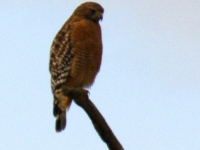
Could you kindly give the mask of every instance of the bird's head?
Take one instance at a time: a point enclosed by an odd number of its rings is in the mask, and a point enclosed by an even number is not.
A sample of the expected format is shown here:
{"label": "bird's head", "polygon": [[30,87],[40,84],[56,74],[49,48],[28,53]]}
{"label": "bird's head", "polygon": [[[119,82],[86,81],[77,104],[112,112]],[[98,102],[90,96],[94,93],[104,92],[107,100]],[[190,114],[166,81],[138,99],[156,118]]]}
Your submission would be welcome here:
{"label": "bird's head", "polygon": [[98,22],[98,21],[103,19],[103,14],[104,10],[102,6],[100,4],[93,2],[88,2],[84,3],[77,7],[77,8],[74,12],[75,15],[79,17],[83,17],[90,20],[94,22]]}

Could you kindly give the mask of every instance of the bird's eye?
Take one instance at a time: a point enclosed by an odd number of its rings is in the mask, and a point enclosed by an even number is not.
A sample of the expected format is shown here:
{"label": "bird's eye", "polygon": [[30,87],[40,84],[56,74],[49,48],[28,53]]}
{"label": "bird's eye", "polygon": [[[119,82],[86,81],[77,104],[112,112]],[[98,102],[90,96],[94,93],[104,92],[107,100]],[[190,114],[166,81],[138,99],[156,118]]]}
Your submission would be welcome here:
{"label": "bird's eye", "polygon": [[95,10],[94,9],[90,9],[90,11],[93,15],[95,12]]}

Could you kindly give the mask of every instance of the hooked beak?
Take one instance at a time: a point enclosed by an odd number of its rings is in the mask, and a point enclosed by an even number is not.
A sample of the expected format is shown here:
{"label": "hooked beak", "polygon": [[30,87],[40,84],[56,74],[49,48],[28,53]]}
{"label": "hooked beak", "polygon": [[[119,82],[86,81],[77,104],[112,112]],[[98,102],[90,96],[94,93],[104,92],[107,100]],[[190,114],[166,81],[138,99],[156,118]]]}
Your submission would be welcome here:
{"label": "hooked beak", "polygon": [[103,13],[99,12],[101,13],[98,13],[99,20],[101,20],[102,22],[103,18]]}

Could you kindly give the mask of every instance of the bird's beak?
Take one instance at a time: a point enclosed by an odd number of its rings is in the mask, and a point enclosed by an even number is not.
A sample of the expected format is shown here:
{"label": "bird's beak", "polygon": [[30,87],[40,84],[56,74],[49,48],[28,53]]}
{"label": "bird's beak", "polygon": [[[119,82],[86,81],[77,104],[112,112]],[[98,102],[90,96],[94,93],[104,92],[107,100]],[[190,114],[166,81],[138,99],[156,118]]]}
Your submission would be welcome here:
{"label": "bird's beak", "polygon": [[103,13],[100,12],[99,14],[98,12],[98,16],[101,21],[103,20]]}

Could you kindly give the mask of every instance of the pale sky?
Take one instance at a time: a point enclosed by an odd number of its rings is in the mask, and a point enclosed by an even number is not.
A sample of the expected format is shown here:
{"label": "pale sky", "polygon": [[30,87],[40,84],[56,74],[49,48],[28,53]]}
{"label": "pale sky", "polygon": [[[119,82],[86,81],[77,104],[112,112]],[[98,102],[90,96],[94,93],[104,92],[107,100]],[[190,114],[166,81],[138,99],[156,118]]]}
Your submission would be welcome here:
{"label": "pale sky", "polygon": [[[90,91],[90,98],[105,118],[120,142],[126,150],[200,150],[200,144],[200,23],[200,0],[181,1],[131,0],[101,0],[96,1],[105,8],[104,18],[101,23],[103,43],[103,57],[101,69]],[[0,0],[0,26],[0,43],[1,47],[0,64],[1,71],[0,76],[0,110],[1,114],[0,121],[0,149],[5,150],[17,149],[22,150],[67,150],[104,150],[108,149],[106,145],[99,137],[86,113],[78,106],[73,103],[67,115],[67,127],[62,133],[55,133],[55,119],[52,113],[53,99],[50,87],[49,58],[50,49],[53,39],[61,27],[77,6],[86,1],[78,0],[71,1],[67,0],[34,1],[18,0]]]}

